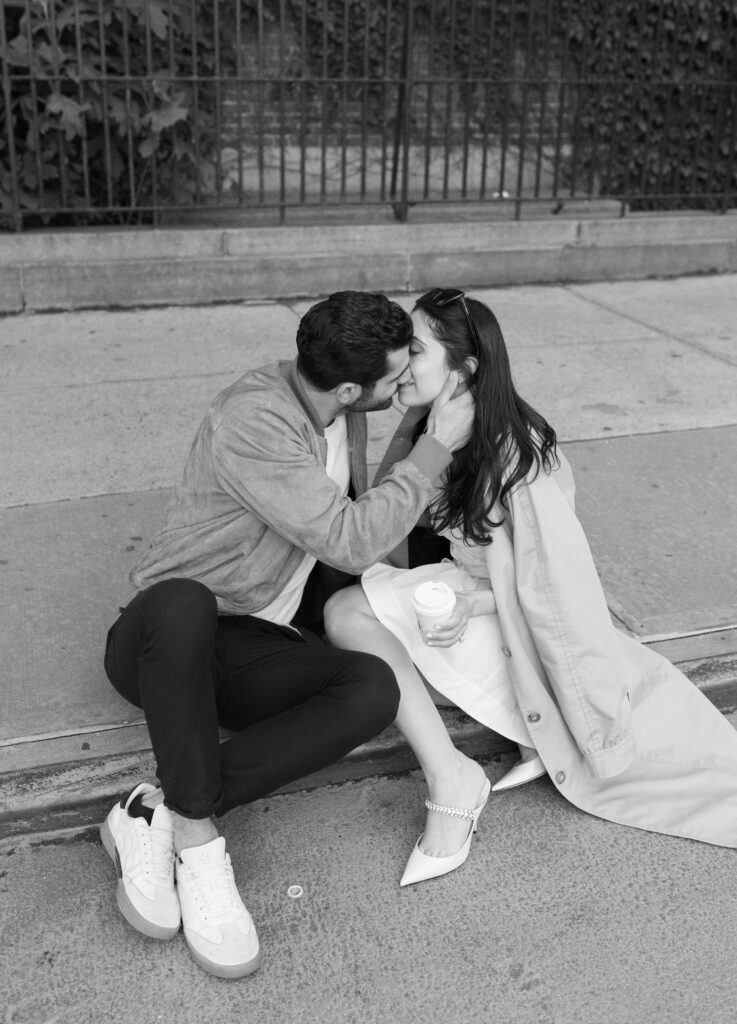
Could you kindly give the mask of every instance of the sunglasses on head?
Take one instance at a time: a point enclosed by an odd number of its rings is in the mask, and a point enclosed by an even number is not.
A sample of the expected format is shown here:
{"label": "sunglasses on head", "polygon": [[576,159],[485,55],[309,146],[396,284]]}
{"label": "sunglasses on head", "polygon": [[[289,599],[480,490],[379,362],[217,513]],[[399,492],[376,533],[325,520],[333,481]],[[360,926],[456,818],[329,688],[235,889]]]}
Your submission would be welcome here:
{"label": "sunglasses on head", "polygon": [[455,302],[459,302],[462,309],[478,353],[481,347],[480,340],[478,332],[467,305],[465,293],[459,289],[445,288],[447,289],[438,289],[429,294],[427,301],[431,304],[441,308],[445,307]]}

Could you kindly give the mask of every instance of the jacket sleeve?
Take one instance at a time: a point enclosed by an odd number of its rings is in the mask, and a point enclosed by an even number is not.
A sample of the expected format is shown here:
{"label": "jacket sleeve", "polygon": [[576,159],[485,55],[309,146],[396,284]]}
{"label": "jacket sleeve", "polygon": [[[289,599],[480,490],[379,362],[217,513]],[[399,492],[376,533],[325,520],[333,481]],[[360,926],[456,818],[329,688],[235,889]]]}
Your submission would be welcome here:
{"label": "jacket sleeve", "polygon": [[630,730],[630,704],[626,689],[627,669],[586,537],[572,507],[555,480],[555,474],[540,472],[534,480],[516,487],[510,499],[514,533],[514,557],[517,588],[520,604],[534,643],[568,727],[595,777],[605,778],[623,771],[635,756],[634,738]]}
{"label": "jacket sleeve", "polygon": [[380,486],[371,488],[355,500],[344,497],[328,475],[305,422],[289,423],[265,403],[257,406],[249,403],[233,408],[214,425],[212,443],[213,460],[220,484],[235,501],[253,511],[265,524],[299,548],[333,567],[356,575],[386,556],[407,534],[426,505],[434,481],[450,461],[451,455],[438,441],[423,437],[405,459],[395,465]]}

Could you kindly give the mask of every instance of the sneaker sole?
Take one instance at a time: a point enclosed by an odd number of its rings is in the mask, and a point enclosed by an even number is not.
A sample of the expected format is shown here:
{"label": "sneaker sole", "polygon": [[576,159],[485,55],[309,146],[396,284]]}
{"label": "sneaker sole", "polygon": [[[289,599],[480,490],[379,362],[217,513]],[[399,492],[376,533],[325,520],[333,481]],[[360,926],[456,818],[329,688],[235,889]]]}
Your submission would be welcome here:
{"label": "sneaker sole", "polygon": [[238,979],[254,973],[261,965],[263,957],[260,947],[256,956],[243,964],[225,965],[211,961],[193,947],[185,933],[185,941],[194,960],[207,972],[215,976],[225,979]]}
{"label": "sneaker sole", "polygon": [[168,927],[160,925],[147,919],[139,912],[130,899],[126,891],[122,876],[120,860],[115,841],[106,819],[100,827],[101,839],[104,847],[114,864],[118,878],[116,898],[119,909],[124,918],[134,929],[148,937],[159,940],[169,940],[175,937],[179,930],[179,924],[175,927]]}

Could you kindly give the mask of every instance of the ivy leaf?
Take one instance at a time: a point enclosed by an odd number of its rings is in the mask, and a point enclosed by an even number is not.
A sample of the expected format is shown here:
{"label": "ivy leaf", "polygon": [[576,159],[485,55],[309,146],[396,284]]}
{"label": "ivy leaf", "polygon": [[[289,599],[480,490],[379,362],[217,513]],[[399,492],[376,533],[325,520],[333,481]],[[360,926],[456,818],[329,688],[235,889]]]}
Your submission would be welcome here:
{"label": "ivy leaf", "polygon": [[51,94],[46,104],[47,113],[59,116],[60,126],[64,131],[67,142],[84,133],[84,122],[83,115],[89,108],[88,104],[82,105],[58,92]]}
{"label": "ivy leaf", "polygon": [[147,6],[148,20],[151,30],[156,37],[163,41],[166,41],[169,21],[166,5],[162,0],[149,0]]}
{"label": "ivy leaf", "polygon": [[165,129],[172,126],[180,121],[186,120],[189,114],[189,108],[180,104],[185,100],[184,92],[177,92],[169,100],[150,112],[148,116],[148,121],[154,133],[159,134]]}
{"label": "ivy leaf", "polygon": [[12,41],[10,45],[4,45],[0,46],[0,58],[12,66],[28,67],[31,61],[31,56],[28,49],[27,40],[23,37],[18,36]]}

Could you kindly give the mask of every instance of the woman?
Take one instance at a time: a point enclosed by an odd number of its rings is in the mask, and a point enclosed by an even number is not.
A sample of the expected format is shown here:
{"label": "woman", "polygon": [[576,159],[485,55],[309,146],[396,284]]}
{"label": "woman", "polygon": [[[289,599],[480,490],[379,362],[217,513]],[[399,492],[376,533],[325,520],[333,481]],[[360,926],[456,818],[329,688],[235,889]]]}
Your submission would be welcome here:
{"label": "woman", "polygon": [[[502,332],[491,310],[454,289],[435,289],[419,299],[413,311],[414,337],[410,350],[411,381],[400,389],[400,400],[408,409],[376,477],[386,475],[423,425],[424,413],[452,372],[475,394],[475,425],[469,445],[457,453],[428,512],[434,530],[449,539],[451,560],[406,571],[382,563],[364,574],[361,585],[337,593],[326,608],[326,628],[334,645],[380,654],[394,669],[402,694],[396,724],[417,756],[429,788],[427,824],[411,855],[400,884],[406,885],[449,872],[463,864],[491,787],[482,767],[453,747],[429,690],[520,745],[520,761],[493,789],[511,788],[547,772],[560,793],[581,809],[619,823],[731,847],[737,846],[737,732],[685,676],[660,656],[614,629],[586,539],[574,512],[572,475],[550,425],[515,392]],[[454,614],[443,626],[421,636],[410,598],[418,582],[443,580],[457,593]]]}

